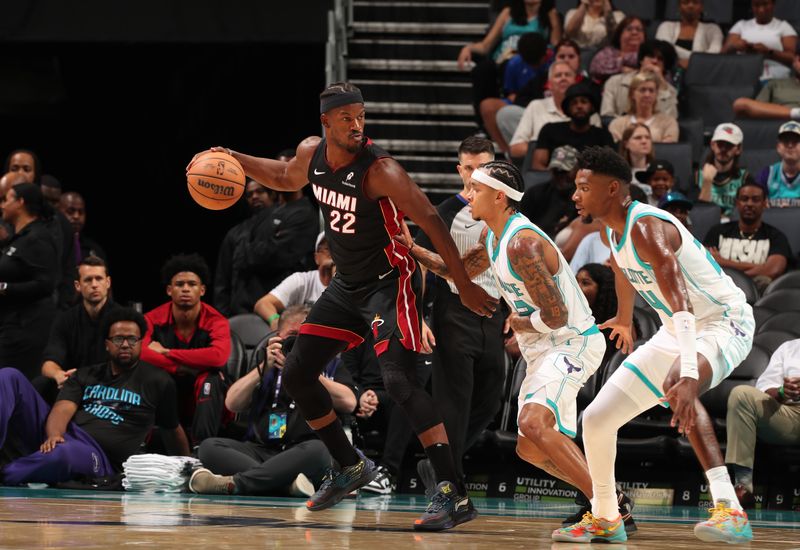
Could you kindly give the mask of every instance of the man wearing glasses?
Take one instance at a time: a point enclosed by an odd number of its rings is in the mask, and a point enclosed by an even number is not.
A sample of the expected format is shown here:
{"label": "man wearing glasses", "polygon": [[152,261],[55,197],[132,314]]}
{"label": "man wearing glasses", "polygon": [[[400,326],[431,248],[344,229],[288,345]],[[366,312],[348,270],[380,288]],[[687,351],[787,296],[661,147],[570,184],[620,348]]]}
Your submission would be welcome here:
{"label": "man wearing glasses", "polygon": [[130,309],[122,308],[115,311],[105,320],[103,332],[109,361],[80,368],[66,380],[55,404],[51,409],[18,370],[10,368],[0,369],[0,445],[2,449],[0,479],[5,486],[36,482],[53,484],[79,478],[96,478],[112,476],[121,471],[121,465],[130,455],[138,453],[148,433],[156,425],[162,429],[168,454],[188,455],[189,451],[185,435],[178,422],[175,400],[175,386],[169,375],[157,368],[140,360],[142,337],[146,330],[146,323],[142,315]]}

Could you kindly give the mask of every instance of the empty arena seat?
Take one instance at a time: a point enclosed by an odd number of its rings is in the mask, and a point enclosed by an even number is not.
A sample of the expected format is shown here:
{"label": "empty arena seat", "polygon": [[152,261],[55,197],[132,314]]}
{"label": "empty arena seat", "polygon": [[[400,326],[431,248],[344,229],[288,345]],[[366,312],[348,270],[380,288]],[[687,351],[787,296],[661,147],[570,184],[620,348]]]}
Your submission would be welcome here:
{"label": "empty arena seat", "polygon": [[690,143],[684,142],[676,143],[654,143],[654,153],[656,158],[669,161],[673,166],[675,170],[676,183],[679,188],[683,188],[687,185],[691,185],[692,179],[692,148]]}
{"label": "empty arena seat", "polygon": [[756,326],[757,330],[762,325],[769,319],[777,313],[775,310],[769,308],[756,306],[754,304],[753,309],[753,313]]}
{"label": "empty arena seat", "polygon": [[733,280],[734,284],[744,292],[748,304],[754,304],[759,298],[759,292],[752,279],[747,275],[736,269],[728,267],[722,267],[723,271]]}
{"label": "empty arena seat", "polygon": [[[684,84],[689,87],[702,86],[710,86],[719,87],[743,85],[753,87],[757,84],[763,69],[763,56],[756,54],[721,54],[693,53],[689,60],[689,64],[684,77]],[[731,116],[727,121],[734,120]]]}
{"label": "empty arena seat", "polygon": [[634,306],[633,317],[637,321],[639,333],[637,335],[638,340],[648,340],[659,330],[660,320],[651,307],[645,308]]}
{"label": "empty arena seat", "polygon": [[782,208],[773,208],[766,208],[763,213],[762,221],[779,229],[786,235],[791,248],[792,254],[797,255],[800,251],[800,207]]}
{"label": "empty arena seat", "polygon": [[782,290],[777,290],[761,298],[756,302],[756,306],[762,307],[774,310],[778,312],[787,311],[796,311],[800,310],[800,289],[786,289]]}
{"label": "empty arena seat", "polygon": [[240,337],[242,342],[246,348],[251,349],[270,331],[269,325],[259,316],[255,314],[249,313],[232,316],[229,320],[230,329]]}
{"label": "empty arena seat", "polygon": [[764,292],[765,296],[777,290],[792,289],[800,289],[800,270],[795,270],[784,274],[771,282]]}
{"label": "empty arena seat", "polygon": [[242,372],[246,367],[247,356],[244,344],[235,332],[231,331],[231,350],[225,369],[226,376],[231,383],[235,382],[241,376]]}
{"label": "empty arena seat", "polygon": [[759,332],[754,336],[754,344],[759,346],[769,353],[770,356],[784,343],[798,338],[798,336],[790,332],[778,330]]}
{"label": "empty arena seat", "polygon": [[500,425],[498,429],[494,431],[494,441],[497,446],[507,452],[513,452],[516,446],[517,436],[517,426],[518,396],[526,374],[527,364],[524,357],[520,357],[515,366],[505,392],[505,397],[502,409]]}
{"label": "empty arena seat", "polygon": [[787,21],[795,27],[796,30],[800,24],[800,3],[796,0],[776,0],[775,7],[774,16],[779,19],[783,19]]}
{"label": "empty arena seat", "polygon": [[[734,116],[732,104],[739,97],[753,97],[755,90],[755,84],[731,84],[729,85],[695,85],[688,88],[687,116],[696,117],[703,119],[704,131],[711,132],[718,124],[733,120]],[[701,54],[693,54],[692,59],[696,56]]]}
{"label": "empty arena seat", "polygon": [[720,206],[714,203],[703,201],[697,201],[689,212],[689,217],[692,223],[691,232],[696,238],[702,242],[710,229],[720,223],[721,219],[721,210]]}
{"label": "empty arena seat", "polygon": [[774,314],[765,320],[761,325],[757,327],[756,333],[774,331],[782,331],[791,333],[796,335],[800,335],[800,311],[792,311],[790,312],[783,312]]}
{"label": "empty arena seat", "polygon": [[[691,150],[691,158],[692,164],[700,164],[704,150],[703,144],[704,140],[703,121],[699,118],[679,118],[678,121],[680,137],[678,142],[690,144]],[[693,181],[680,181],[680,188],[685,188],[693,184]],[[657,143],[656,148],[659,148]]]}
{"label": "empty arena seat", "polygon": [[613,5],[615,10],[621,10],[626,16],[631,15],[636,16],[646,21],[651,21],[657,18],[657,0],[614,0]]}
{"label": "empty arena seat", "polygon": [[744,138],[743,146],[745,151],[751,148],[756,149],[766,149],[771,146],[774,151],[779,128],[786,120],[750,119],[737,119],[732,122],[737,125],[742,131]]}
{"label": "empty arena seat", "polygon": [[756,149],[748,148],[746,144],[740,157],[740,166],[746,168],[755,177],[759,174],[762,169],[781,160],[775,148],[762,148]]}

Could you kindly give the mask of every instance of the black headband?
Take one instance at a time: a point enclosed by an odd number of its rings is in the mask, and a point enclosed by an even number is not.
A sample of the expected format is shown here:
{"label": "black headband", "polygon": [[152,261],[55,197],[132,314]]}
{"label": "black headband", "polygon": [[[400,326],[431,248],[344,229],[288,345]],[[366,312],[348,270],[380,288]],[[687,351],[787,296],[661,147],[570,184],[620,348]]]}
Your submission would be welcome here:
{"label": "black headband", "polygon": [[364,103],[363,97],[359,90],[355,92],[346,92],[326,97],[320,99],[320,114],[324,113],[334,108],[355,103]]}

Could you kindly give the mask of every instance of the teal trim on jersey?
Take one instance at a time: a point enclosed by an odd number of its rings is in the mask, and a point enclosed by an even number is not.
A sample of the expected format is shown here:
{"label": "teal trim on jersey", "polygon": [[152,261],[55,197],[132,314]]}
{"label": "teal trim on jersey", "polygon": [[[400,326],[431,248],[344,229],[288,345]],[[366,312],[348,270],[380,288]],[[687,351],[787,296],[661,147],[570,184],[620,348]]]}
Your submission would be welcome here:
{"label": "teal trim on jersey", "polygon": [[[647,216],[652,216],[672,224],[672,220],[666,216],[656,212],[651,212],[650,211],[638,213],[631,222],[632,226],[640,219]],[[640,258],[634,245],[631,248],[637,262],[644,268],[653,273],[652,267]],[[683,244],[683,237],[678,229],[681,240],[681,247]],[[678,251],[676,251],[675,253],[677,257]]]}
{"label": "teal trim on jersey", "polygon": [[493,253],[494,234],[492,230],[488,229],[485,245],[489,257],[492,257]]}
{"label": "teal trim on jersey", "polygon": [[[565,293],[561,286],[559,278],[555,277],[553,278],[559,291],[561,295],[563,301],[566,306],[567,299]],[[569,325],[569,321],[565,326],[567,329],[575,331],[576,335],[580,335],[581,331],[577,327]],[[569,314],[568,317],[569,320]]]}
{"label": "teal trim on jersey", "polygon": [[707,249],[703,246],[697,238],[695,238],[694,241],[698,248],[701,252],[705,252],[706,258],[718,274],[722,275],[722,268]]}
{"label": "teal trim on jersey", "polygon": [[[622,366],[627,368],[633,372],[645,385],[649,389],[661,400],[664,396],[655,386],[636,366],[626,361],[622,363]],[[669,408],[669,403],[660,403],[664,408]]]}
{"label": "teal trim on jersey", "polygon": [[589,336],[600,333],[600,331],[597,325],[596,324],[591,327],[585,331],[580,334],[583,336]]}
{"label": "teal trim on jersey", "polygon": [[625,243],[626,239],[629,232],[629,225],[631,216],[635,208],[639,204],[639,201],[633,201],[629,207],[626,215],[626,219],[625,226],[621,238],[619,242],[615,247],[618,253],[621,250]]}
{"label": "teal trim on jersey", "polygon": [[559,414],[557,405],[552,401],[550,399],[546,399],[547,404],[551,407],[553,411],[560,431],[566,435],[571,438],[575,438],[577,434],[574,432],[567,429],[562,425]]}
{"label": "teal trim on jersey", "polygon": [[[516,213],[510,216],[505,225],[501,234],[498,239],[497,244],[500,245],[504,239],[506,232],[512,223],[516,218],[520,217],[520,214]],[[492,251],[492,261],[496,261],[499,253],[500,246]]]}
{"label": "teal trim on jersey", "polygon": [[681,270],[684,275],[685,279],[700,293],[708,300],[724,309],[723,314],[726,317],[731,308],[729,304],[724,304],[719,301],[703,289],[700,286],[681,265]]}

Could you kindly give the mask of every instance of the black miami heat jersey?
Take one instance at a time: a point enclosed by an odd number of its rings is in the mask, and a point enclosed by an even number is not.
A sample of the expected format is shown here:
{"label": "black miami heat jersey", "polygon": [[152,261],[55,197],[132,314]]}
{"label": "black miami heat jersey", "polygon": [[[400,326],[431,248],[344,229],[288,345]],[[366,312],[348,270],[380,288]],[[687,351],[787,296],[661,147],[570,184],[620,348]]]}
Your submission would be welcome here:
{"label": "black miami heat jersey", "polygon": [[367,139],[361,151],[352,163],[333,172],[325,159],[326,140],[322,138],[309,165],[308,178],[323,214],[326,234],[332,257],[336,265],[337,273],[345,282],[356,284],[399,277],[414,270],[414,263],[404,247],[391,237],[398,233],[403,215],[388,197],[372,200],[364,191],[364,179],[371,165],[378,159],[390,157],[388,153]]}

